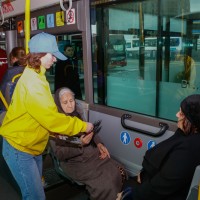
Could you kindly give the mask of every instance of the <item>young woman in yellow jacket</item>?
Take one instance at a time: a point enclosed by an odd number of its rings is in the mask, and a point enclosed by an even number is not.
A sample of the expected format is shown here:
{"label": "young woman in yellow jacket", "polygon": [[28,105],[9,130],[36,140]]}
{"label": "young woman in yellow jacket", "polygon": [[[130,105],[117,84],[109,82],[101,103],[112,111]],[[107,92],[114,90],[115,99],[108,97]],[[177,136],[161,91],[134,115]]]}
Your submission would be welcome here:
{"label": "young woman in yellow jacket", "polygon": [[9,167],[21,190],[23,200],[45,200],[45,196],[41,180],[42,172],[42,154],[48,142],[50,132],[68,135],[74,135],[80,132],[91,132],[93,128],[93,124],[84,122],[77,118],[72,118],[63,114],[58,112],[51,93],[50,88],[45,76],[46,69],[50,68],[56,60],[56,58],[63,60],[67,59],[63,54],[59,52],[55,36],[43,32],[38,34],[31,38],[29,45],[30,53],[25,56],[24,61],[27,65],[16,86],[10,105],[3,122],[0,133],[3,137],[3,155]]}

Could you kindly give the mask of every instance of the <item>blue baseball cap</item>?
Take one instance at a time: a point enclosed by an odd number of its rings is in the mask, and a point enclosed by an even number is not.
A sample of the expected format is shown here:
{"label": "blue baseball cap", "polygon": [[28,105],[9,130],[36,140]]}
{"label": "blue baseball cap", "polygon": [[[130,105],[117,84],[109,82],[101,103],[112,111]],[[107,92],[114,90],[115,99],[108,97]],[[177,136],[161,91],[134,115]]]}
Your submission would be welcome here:
{"label": "blue baseball cap", "polygon": [[29,42],[29,47],[30,53],[50,53],[54,55],[57,58],[61,60],[67,60],[67,57],[60,52],[57,45],[56,38],[56,37],[50,34],[43,32],[32,37]]}

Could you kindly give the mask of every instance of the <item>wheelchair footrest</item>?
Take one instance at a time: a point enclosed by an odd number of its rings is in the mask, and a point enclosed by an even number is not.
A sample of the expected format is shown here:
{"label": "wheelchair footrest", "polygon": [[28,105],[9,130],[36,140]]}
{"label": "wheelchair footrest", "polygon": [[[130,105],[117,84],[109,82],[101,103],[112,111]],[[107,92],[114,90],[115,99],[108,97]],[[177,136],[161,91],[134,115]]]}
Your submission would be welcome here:
{"label": "wheelchair footrest", "polygon": [[44,179],[43,181],[44,189],[50,189],[50,188],[61,184],[65,182],[65,180],[63,179],[57,174],[55,169],[53,168],[47,168],[49,169],[45,169],[43,172],[43,179]]}

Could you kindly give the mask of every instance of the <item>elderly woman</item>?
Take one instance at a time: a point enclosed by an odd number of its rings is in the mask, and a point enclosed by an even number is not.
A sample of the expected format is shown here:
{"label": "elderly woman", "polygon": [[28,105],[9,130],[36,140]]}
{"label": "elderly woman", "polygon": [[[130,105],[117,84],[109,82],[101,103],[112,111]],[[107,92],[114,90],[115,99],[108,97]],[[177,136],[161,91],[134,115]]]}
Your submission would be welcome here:
{"label": "elderly woman", "polygon": [[[86,185],[86,189],[88,190],[91,200],[115,200],[117,196],[117,193],[121,191],[124,179],[125,179],[125,172],[122,166],[117,162],[110,158],[109,153],[107,149],[103,144],[97,134],[94,135],[92,140],[88,145],[88,141],[90,141],[90,135],[85,135],[84,133],[80,133],[80,137],[81,145],[74,146],[70,145],[66,142],[61,142],[58,136],[55,141],[54,152],[57,157],[61,162],[61,166],[64,172],[73,179]],[[59,112],[64,113],[70,116],[76,116],[82,119],[82,116],[80,116],[81,110],[78,111],[74,97],[74,93],[70,89],[66,88],[61,88],[56,91],[55,96],[55,102],[58,108]]]}
{"label": "elderly woman", "polygon": [[127,188],[122,194],[122,200],[145,200],[149,199],[158,200],[185,200],[187,196],[193,176],[196,166],[200,164],[200,158],[199,154],[200,150],[200,94],[195,94],[189,96],[182,101],[180,106],[180,110],[176,113],[178,120],[177,124],[178,128],[174,135],[168,139],[162,142],[146,152],[143,162],[142,166],[143,166],[141,173],[136,177],[136,181],[132,181],[132,192],[130,192],[130,188]]}

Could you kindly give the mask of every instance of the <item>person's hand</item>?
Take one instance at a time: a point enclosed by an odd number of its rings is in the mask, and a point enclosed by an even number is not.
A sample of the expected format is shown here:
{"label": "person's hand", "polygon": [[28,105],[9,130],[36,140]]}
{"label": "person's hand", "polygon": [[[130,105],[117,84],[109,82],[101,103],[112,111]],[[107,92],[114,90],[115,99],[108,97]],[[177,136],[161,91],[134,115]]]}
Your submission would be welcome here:
{"label": "person's hand", "polygon": [[85,123],[87,123],[87,127],[85,132],[88,133],[92,132],[94,127],[92,123],[88,122]]}
{"label": "person's hand", "polygon": [[92,131],[91,133],[87,134],[81,136],[80,139],[81,141],[83,146],[89,144],[94,134]]}
{"label": "person's hand", "polygon": [[117,194],[117,196],[116,200],[122,200],[122,198],[123,192],[121,192]]}
{"label": "person's hand", "polygon": [[99,143],[98,145],[97,143],[97,146],[100,152],[100,156],[99,157],[100,159],[104,159],[108,156],[110,159],[110,155],[107,149],[103,144]]}
{"label": "person's hand", "polygon": [[137,177],[137,182],[141,184],[140,172]]}
{"label": "person's hand", "polygon": [[133,198],[132,188],[130,187],[126,187],[122,192],[117,194],[117,196],[116,200],[132,200]]}

